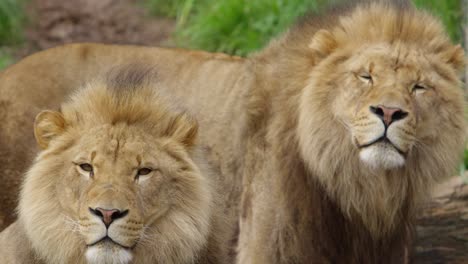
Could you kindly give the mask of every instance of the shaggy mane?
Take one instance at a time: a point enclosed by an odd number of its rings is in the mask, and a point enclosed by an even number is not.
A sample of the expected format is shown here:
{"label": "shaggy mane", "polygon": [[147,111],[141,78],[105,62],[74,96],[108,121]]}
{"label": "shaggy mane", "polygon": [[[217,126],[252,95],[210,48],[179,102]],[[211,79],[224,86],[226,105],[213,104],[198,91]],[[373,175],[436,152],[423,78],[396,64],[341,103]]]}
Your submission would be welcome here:
{"label": "shaggy mane", "polygon": [[[109,124],[126,123],[130,125],[136,125],[158,130],[163,134],[172,129],[178,117],[183,116],[188,117],[187,113],[180,108],[174,99],[164,95],[164,92],[161,87],[155,88],[155,83],[157,83],[155,70],[151,67],[140,64],[133,64],[112,68],[104,78],[94,80],[89,83],[82,89],[73,94],[69,101],[63,104],[61,109],[66,120],[69,121],[71,126],[94,126],[98,124]],[[191,117],[186,121],[195,121]]]}

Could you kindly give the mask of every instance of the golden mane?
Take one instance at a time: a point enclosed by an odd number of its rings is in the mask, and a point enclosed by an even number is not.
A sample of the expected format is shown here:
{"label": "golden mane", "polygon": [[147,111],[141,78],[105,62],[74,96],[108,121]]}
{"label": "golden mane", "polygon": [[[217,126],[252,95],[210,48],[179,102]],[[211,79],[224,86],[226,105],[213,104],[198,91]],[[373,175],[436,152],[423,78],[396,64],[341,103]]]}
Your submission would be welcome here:
{"label": "golden mane", "polygon": [[191,125],[197,122],[189,114],[182,110],[176,100],[166,95],[163,88],[155,89],[155,83],[157,83],[157,75],[154,69],[147,65],[141,64],[132,64],[111,69],[107,75],[103,78],[96,79],[88,83],[84,88],[79,90],[71,96],[69,103],[63,104],[61,110],[71,126],[79,125],[94,126],[97,124],[115,124],[121,122],[131,125],[143,126],[152,130],[157,129],[162,129],[157,136],[167,134],[178,126],[189,124],[186,128],[178,127],[178,129],[191,129],[193,139],[197,133],[197,126]]}

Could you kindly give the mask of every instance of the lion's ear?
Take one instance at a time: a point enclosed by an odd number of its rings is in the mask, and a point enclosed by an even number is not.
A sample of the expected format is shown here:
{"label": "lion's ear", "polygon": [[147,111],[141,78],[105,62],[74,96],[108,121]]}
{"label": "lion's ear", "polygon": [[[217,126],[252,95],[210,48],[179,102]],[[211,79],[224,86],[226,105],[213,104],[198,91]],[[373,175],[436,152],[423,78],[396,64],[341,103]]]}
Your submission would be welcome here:
{"label": "lion's ear", "polygon": [[174,118],[172,120],[168,130],[168,134],[175,139],[180,142],[189,147],[194,146],[195,142],[198,132],[198,122],[193,118],[186,113],[182,113]]}
{"label": "lion's ear", "polygon": [[314,35],[309,45],[309,48],[311,48],[315,55],[320,58],[323,58],[327,56],[335,50],[337,46],[337,42],[335,38],[332,33],[327,30],[318,30]]}
{"label": "lion's ear", "polygon": [[445,59],[446,59],[448,63],[454,67],[457,72],[459,72],[463,70],[466,62],[464,50],[460,44],[459,44],[446,51],[443,55]]}
{"label": "lion's ear", "polygon": [[52,139],[59,135],[65,130],[65,126],[66,122],[63,116],[60,112],[50,111],[46,110],[41,112],[36,116],[34,126],[34,133],[36,140],[38,144],[42,149],[46,149]]}

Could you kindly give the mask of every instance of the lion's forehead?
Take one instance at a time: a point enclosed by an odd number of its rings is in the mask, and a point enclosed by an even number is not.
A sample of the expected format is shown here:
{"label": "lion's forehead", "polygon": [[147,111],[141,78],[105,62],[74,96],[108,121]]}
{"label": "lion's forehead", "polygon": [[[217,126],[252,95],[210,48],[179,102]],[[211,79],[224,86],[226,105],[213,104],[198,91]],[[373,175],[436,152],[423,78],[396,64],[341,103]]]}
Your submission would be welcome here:
{"label": "lion's forehead", "polygon": [[150,135],[150,133],[134,127],[132,126],[128,126],[124,124],[120,125],[111,125],[107,124],[105,125],[99,126],[88,129],[84,129],[80,137],[79,144],[86,145],[93,145],[98,146],[101,148],[106,148],[111,149],[122,148],[124,144],[128,148],[134,147],[135,148],[150,144],[154,137]]}
{"label": "lion's forehead", "polygon": [[431,58],[430,54],[426,54],[416,47],[394,46],[387,46],[378,45],[374,46],[368,46],[353,55],[350,66],[356,69],[365,68],[375,68],[375,70],[390,70],[403,69],[408,73],[417,73],[425,70],[428,71],[432,70],[430,59]]}
{"label": "lion's forehead", "polygon": [[105,161],[112,161],[124,164],[138,164],[152,156],[159,155],[164,149],[158,144],[158,140],[147,136],[148,135],[133,133],[116,133],[111,130],[100,130],[98,131],[89,131],[81,136],[74,147],[74,151],[75,159],[81,159],[91,161],[95,163],[105,163]]}

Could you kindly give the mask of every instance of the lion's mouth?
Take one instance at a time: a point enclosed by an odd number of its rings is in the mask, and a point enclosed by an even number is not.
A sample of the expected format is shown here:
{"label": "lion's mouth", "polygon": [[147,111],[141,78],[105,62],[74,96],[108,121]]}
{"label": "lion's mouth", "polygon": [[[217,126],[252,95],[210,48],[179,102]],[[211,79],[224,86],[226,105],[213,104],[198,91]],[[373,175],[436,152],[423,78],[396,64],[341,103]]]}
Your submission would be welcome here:
{"label": "lion's mouth", "polygon": [[384,135],[370,142],[363,144],[358,144],[358,148],[361,149],[363,149],[376,144],[380,143],[385,145],[390,146],[395,149],[398,153],[404,157],[406,157],[406,155],[407,153],[400,149],[397,145],[392,142],[391,141],[386,135]]}
{"label": "lion's mouth", "polygon": [[110,237],[108,236],[106,236],[101,239],[93,243],[89,244],[87,244],[87,247],[92,247],[98,245],[115,246],[117,246],[122,247],[122,248],[131,250],[133,248],[131,247],[125,246],[115,241]]}

